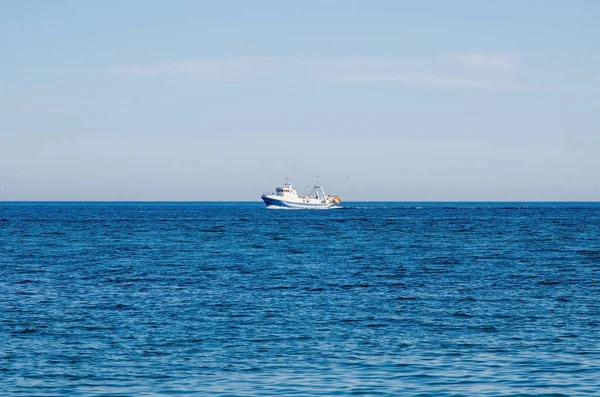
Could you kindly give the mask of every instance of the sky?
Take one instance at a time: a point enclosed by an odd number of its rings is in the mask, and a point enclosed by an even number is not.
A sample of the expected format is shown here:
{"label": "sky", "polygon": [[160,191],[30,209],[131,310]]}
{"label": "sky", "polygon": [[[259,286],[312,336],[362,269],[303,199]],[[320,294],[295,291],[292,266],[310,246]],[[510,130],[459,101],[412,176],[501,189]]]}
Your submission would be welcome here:
{"label": "sky", "polygon": [[260,193],[273,190],[288,178],[302,191],[317,181],[346,201],[600,201],[600,0],[314,1],[53,1],[0,1],[0,201],[40,200],[157,201],[260,201]]}

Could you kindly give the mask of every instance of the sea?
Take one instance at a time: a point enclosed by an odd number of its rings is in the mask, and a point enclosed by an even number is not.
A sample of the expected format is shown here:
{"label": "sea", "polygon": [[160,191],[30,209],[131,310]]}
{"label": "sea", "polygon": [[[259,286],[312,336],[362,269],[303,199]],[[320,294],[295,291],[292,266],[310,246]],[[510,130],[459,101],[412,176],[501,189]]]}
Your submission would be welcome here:
{"label": "sea", "polygon": [[348,203],[336,210],[269,210],[261,203],[66,203],[4,203],[0,203],[0,396],[287,396],[600,396],[600,203]]}

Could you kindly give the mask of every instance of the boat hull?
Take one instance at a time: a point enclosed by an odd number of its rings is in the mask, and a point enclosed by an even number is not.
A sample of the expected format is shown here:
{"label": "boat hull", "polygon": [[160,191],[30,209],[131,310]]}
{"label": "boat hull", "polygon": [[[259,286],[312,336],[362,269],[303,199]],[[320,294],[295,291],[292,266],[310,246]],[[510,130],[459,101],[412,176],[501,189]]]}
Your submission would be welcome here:
{"label": "boat hull", "polygon": [[265,195],[261,196],[261,197],[267,207],[293,208],[296,209],[327,209],[333,207],[334,203],[310,202],[296,201],[284,200],[277,196]]}

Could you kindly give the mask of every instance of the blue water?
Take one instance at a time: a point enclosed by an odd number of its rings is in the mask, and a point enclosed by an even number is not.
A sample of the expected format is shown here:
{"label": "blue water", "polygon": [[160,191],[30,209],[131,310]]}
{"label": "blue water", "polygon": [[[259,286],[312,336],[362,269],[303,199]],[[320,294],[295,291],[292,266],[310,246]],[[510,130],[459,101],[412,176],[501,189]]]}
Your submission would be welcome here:
{"label": "blue water", "polygon": [[343,209],[324,211],[269,210],[259,203],[0,203],[0,394],[13,396],[88,395],[97,396],[212,395],[347,395],[473,396],[536,395],[569,396],[600,395],[600,204],[478,203],[350,203]]}

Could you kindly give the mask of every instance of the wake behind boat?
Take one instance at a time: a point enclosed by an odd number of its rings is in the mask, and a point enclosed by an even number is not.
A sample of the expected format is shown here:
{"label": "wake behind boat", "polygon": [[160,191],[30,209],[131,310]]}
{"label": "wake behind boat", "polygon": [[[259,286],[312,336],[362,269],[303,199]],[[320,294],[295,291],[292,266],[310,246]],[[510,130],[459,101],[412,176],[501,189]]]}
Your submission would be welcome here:
{"label": "wake behind boat", "polygon": [[327,209],[340,204],[342,199],[337,195],[326,195],[323,189],[319,184],[315,184],[310,195],[304,195],[298,194],[289,181],[287,181],[282,187],[277,187],[275,193],[267,194],[263,194],[261,197],[267,207],[278,207],[304,209]]}

